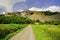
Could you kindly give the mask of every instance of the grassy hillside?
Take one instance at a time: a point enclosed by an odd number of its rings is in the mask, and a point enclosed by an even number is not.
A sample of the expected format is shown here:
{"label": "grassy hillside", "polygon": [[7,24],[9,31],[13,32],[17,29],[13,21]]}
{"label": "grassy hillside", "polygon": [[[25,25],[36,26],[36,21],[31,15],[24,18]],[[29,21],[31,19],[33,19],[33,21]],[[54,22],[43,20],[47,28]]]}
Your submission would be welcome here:
{"label": "grassy hillside", "polygon": [[54,20],[60,20],[60,12],[56,12],[44,11],[46,12],[42,11],[33,11],[25,10],[21,12],[14,12],[6,13],[5,16],[18,16],[29,17],[30,19],[37,20],[37,19],[43,22],[49,20],[47,21]]}
{"label": "grassy hillside", "polygon": [[55,15],[51,15],[49,16],[45,15],[41,12],[34,12],[32,15],[28,16],[29,18],[37,20],[38,18],[40,21],[44,21],[42,22],[47,21],[56,20],[60,20],[60,14],[56,13]]}

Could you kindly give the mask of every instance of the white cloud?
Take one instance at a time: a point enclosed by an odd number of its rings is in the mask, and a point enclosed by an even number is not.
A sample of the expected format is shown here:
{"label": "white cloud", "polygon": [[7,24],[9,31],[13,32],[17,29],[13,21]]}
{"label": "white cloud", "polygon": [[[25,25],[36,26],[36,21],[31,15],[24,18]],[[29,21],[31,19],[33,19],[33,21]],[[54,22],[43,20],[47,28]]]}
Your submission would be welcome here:
{"label": "white cloud", "polygon": [[56,12],[56,11],[60,12],[60,7],[58,6],[51,6],[46,9],[47,10],[51,10],[49,11]]}
{"label": "white cloud", "polygon": [[17,10],[17,12],[21,12],[25,10]]}
{"label": "white cloud", "polygon": [[[15,3],[20,2],[25,2],[27,0],[0,0],[0,9],[4,10],[7,9],[8,12],[13,11],[13,8],[12,7]],[[4,7],[5,9],[1,8]]]}
{"label": "white cloud", "polygon": [[42,9],[43,8],[39,8],[33,7],[28,10],[35,11],[46,11],[57,12],[57,11],[60,12],[60,7],[58,6],[50,6],[50,7]]}
{"label": "white cloud", "polygon": [[44,9],[33,7],[28,10],[35,11],[44,11]]}

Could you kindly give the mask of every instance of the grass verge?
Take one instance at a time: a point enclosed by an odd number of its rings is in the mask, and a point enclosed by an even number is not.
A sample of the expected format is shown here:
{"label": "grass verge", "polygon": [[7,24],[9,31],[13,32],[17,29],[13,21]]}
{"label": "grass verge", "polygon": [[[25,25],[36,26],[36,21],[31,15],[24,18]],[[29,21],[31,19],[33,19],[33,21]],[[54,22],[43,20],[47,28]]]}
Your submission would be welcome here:
{"label": "grass verge", "polygon": [[28,25],[26,24],[0,24],[0,40],[7,40],[19,32],[23,30],[23,28],[24,28]]}
{"label": "grass verge", "polygon": [[37,40],[60,40],[60,25],[32,25],[32,27],[37,38]]}

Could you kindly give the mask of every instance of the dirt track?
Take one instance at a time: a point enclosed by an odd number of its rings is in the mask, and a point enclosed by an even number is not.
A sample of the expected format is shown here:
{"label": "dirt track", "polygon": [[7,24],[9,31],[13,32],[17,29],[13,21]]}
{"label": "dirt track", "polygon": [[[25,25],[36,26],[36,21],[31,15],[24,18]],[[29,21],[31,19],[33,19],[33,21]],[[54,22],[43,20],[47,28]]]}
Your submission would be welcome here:
{"label": "dirt track", "polygon": [[17,34],[8,40],[36,40],[33,32],[32,29],[31,25],[30,25],[27,27],[22,31]]}

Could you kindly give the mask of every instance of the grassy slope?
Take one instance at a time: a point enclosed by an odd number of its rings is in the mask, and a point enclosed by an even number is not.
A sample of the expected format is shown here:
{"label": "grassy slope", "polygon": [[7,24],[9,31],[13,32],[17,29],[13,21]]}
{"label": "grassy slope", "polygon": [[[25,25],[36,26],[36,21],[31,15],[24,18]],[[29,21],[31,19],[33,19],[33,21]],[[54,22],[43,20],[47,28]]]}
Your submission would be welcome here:
{"label": "grassy slope", "polygon": [[[16,34],[21,31],[24,27],[28,26],[26,24],[20,25],[20,24],[0,24],[0,30],[6,30],[6,33],[8,31],[8,32],[12,32],[6,35],[5,35],[5,37],[4,37],[2,39],[0,38],[0,40],[8,40],[10,37],[14,36]],[[4,32],[3,34],[5,34],[5,31]],[[15,32],[14,30],[16,30]],[[1,32],[0,32],[1,33]],[[1,35],[1,34],[0,35]]]}
{"label": "grassy slope", "polygon": [[[22,12],[17,15],[19,16],[20,14],[20,16],[26,17],[26,16],[34,20],[34,19],[38,19],[44,22],[45,21],[46,21],[50,20],[48,21],[53,20],[60,20],[60,15],[58,14],[50,16],[45,16],[42,12],[36,11],[32,11],[26,10]],[[33,12],[33,14],[31,16],[30,13],[31,13]],[[21,14],[23,13],[24,14],[24,16]],[[26,12],[28,13],[24,13],[24,12]],[[13,15],[12,12],[11,15]],[[16,14],[17,14],[17,13],[16,12]],[[7,13],[7,15],[8,15],[8,14]]]}
{"label": "grassy slope", "polygon": [[60,19],[60,15],[56,14],[58,15],[46,16],[44,14],[40,13],[34,13],[33,15],[29,16],[28,17],[32,19],[38,19],[43,22],[45,21],[52,20],[59,20]]}
{"label": "grassy slope", "polygon": [[37,38],[37,40],[60,40],[60,25],[32,25],[32,27]]}

